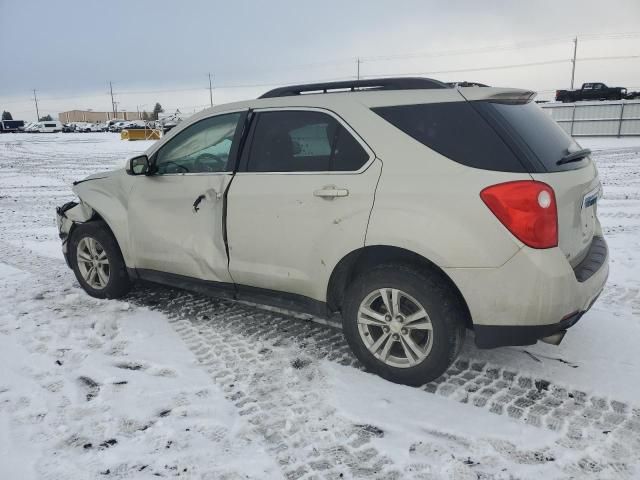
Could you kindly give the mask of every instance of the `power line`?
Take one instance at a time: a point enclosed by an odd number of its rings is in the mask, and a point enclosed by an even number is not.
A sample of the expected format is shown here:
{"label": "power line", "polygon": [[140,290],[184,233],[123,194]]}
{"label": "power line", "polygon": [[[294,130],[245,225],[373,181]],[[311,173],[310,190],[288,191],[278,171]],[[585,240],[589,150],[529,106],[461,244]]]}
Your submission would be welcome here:
{"label": "power line", "polygon": [[[537,47],[567,41],[569,37],[556,37],[535,41],[517,42],[508,44],[434,52],[423,52],[381,56],[356,57],[356,73],[355,78],[372,77],[379,75],[362,75],[360,66],[364,62],[380,62],[413,58],[451,56],[486,52],[490,51]],[[560,59],[526,63],[445,70],[436,70],[425,72],[399,73],[393,74],[398,76],[471,72],[501,70],[572,62],[572,76],[575,80],[575,65],[581,61],[598,61],[632,59],[640,58],[640,55],[589,57],[577,58],[577,37],[573,37],[574,45],[574,58],[565,60]],[[315,78],[311,80],[281,81],[258,82],[252,83],[232,83],[216,85],[216,88],[227,89],[236,89],[270,87],[279,86],[286,83],[298,83],[325,82],[337,80],[354,79],[350,74],[344,76],[321,79]],[[203,91],[204,87],[186,87],[152,90],[143,90],[119,91],[117,95],[146,95],[166,93],[174,93]],[[623,32],[610,34],[586,34],[578,36],[581,40],[616,39],[632,38],[640,36],[640,32]],[[76,95],[41,97],[40,100],[68,100],[76,98],[97,98],[102,96],[97,94],[76,94]],[[309,63],[302,66],[324,65],[342,63],[343,59],[323,62]],[[211,74],[209,74],[209,105],[213,105],[213,83]],[[112,110],[115,114],[116,104],[113,91],[112,82],[109,82]],[[25,102],[20,100],[11,100],[1,103],[6,104],[15,104]],[[34,103],[38,101],[34,90]],[[282,67],[277,70],[282,71],[286,67]]]}
{"label": "power line", "polygon": [[[517,64],[504,65],[485,67],[470,68],[449,70],[430,71],[426,72],[395,73],[394,76],[404,76],[427,75],[450,73],[458,73],[478,71],[497,70],[517,68],[552,64],[565,63],[569,61],[568,59],[558,59],[560,60],[555,60],[536,62]],[[381,76],[378,74],[374,74],[370,75],[366,75],[366,77],[376,77]]]}
{"label": "power line", "polygon": [[[393,73],[394,76],[432,75],[434,74],[455,73],[498,70],[536,66],[555,64],[571,62],[571,59],[559,59],[553,60],[527,63],[503,65],[484,67],[469,68],[449,70],[428,71],[405,73]],[[593,57],[577,58],[576,62],[584,61],[605,60],[615,60],[640,58],[640,55],[630,55],[626,56],[613,56]],[[367,75],[364,77],[377,77],[381,74],[372,74],[371,75]]]}
{"label": "power line", "polygon": [[[448,73],[458,73],[478,71],[485,71],[509,69],[572,62],[572,59],[555,59],[545,61],[470,68],[413,72],[407,73],[394,73],[393,75],[399,76],[420,75]],[[353,75],[320,79],[287,81],[259,83],[222,84],[215,87],[219,89],[234,89],[267,87],[278,86],[284,83],[300,83],[323,82],[335,81],[353,79]],[[141,95],[161,93],[174,93],[205,90],[201,87],[183,88],[152,90],[120,91],[117,94],[121,96],[128,95]],[[635,59],[640,58],[640,55],[627,55],[623,56],[609,56],[576,58],[576,62],[587,61],[599,61],[612,60]],[[95,95],[78,95],[51,97],[44,97],[45,100],[63,100],[77,98],[90,98],[101,96],[97,94]],[[380,76],[380,74],[374,74],[364,75],[360,74],[360,78],[364,77],[368,78]],[[110,93],[113,94],[111,81],[110,83]],[[11,103],[20,103],[20,101],[15,101]],[[360,59],[360,63],[364,62]]]}
{"label": "power line", "polygon": [[431,58],[447,56],[456,56],[470,54],[490,52],[538,47],[558,43],[563,43],[569,40],[565,37],[558,37],[552,39],[536,41],[521,42],[464,49],[444,50],[440,50],[437,52],[417,52],[401,54],[387,55],[366,57],[362,57],[365,62],[372,62],[420,58],[431,57]]}

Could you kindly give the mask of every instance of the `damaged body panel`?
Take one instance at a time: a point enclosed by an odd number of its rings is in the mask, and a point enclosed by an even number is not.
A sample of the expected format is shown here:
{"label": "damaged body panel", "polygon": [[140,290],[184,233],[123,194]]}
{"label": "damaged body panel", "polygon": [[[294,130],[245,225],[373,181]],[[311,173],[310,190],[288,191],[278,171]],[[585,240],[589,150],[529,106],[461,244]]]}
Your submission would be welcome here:
{"label": "damaged body panel", "polygon": [[140,269],[158,271],[210,281],[231,283],[223,234],[224,193],[232,178],[231,174],[221,174],[166,175],[134,177],[136,184],[130,195],[130,204],[136,206],[125,213],[128,217],[130,246],[135,258],[135,268]]}
{"label": "damaged body panel", "polygon": [[126,263],[134,265],[130,254],[129,243],[125,233],[128,229],[128,195],[132,187],[132,179],[123,168],[109,172],[104,172],[92,175],[74,184],[73,191],[79,198],[79,202],[70,202],[56,209],[58,230],[63,243],[62,249],[66,259],[68,238],[72,231],[74,224],[83,223],[93,220],[101,219],[108,225],[116,239]]}

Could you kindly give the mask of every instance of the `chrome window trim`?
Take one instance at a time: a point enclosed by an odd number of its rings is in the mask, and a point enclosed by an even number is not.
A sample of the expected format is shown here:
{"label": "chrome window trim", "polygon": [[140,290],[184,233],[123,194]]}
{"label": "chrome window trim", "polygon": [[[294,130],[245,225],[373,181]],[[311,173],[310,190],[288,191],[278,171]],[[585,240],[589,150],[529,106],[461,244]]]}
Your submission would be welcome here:
{"label": "chrome window trim", "polygon": [[256,172],[250,171],[244,172],[238,171],[235,175],[356,175],[365,172],[373,163],[376,159],[376,155],[366,142],[362,138],[342,117],[332,110],[320,107],[278,106],[280,107],[267,107],[251,109],[253,113],[257,113],[273,111],[312,111],[327,114],[335,119],[342,127],[346,129],[361,146],[369,156],[368,160],[365,162],[361,168],[355,171],[311,171],[289,172]]}
{"label": "chrome window trim", "polygon": [[[221,175],[225,175],[232,176],[234,172],[232,171],[227,171],[223,172],[190,172],[178,173],[156,174],[149,176],[152,178],[158,178],[174,176],[200,176]],[[143,174],[139,176],[144,176]]]}

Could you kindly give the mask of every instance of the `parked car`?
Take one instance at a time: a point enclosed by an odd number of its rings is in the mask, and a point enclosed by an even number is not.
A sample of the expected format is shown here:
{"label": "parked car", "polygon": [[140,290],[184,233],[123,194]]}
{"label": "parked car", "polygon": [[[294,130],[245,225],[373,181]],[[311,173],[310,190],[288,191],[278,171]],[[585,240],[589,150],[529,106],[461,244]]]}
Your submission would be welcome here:
{"label": "parked car", "polygon": [[62,132],[65,133],[70,133],[75,132],[75,125],[71,123],[66,123],[62,125]]}
{"label": "parked car", "polygon": [[106,130],[104,131],[116,131],[112,128],[118,123],[122,123],[126,121],[122,119],[110,119],[112,120],[108,120],[105,125]]}
{"label": "parked car", "polygon": [[118,133],[121,132],[124,127],[128,122],[124,121],[114,122],[109,128],[109,131]]}
{"label": "parked car", "polygon": [[76,126],[76,131],[78,131],[84,133],[94,132],[98,132],[102,131],[102,127],[100,124],[90,123],[85,123]]}
{"label": "parked car", "polygon": [[532,344],[540,340],[556,344],[592,305],[604,287],[608,272],[608,249],[595,211],[602,187],[589,151],[582,148],[533,102],[534,92],[499,88],[452,88],[436,80],[403,78],[302,85],[275,89],[254,100],[219,106],[194,115],[119,170],[91,175],[72,188],[80,200],[57,208],[57,220],[66,260],[87,294],[103,299],[125,296],[134,280],[142,279],[230,298],[275,306],[327,318],[341,318],[344,334],[355,354],[368,369],[392,381],[416,385],[438,378],[459,354],[467,328],[473,330],[478,348]]}
{"label": "parked car", "polygon": [[555,99],[564,103],[573,102],[583,100],[618,100],[626,98],[627,92],[626,88],[620,87],[609,87],[603,83],[583,83],[581,88],[577,90],[557,90]]}
{"label": "parked car", "polygon": [[178,126],[183,120],[181,116],[177,113],[175,113],[155,121],[155,128],[158,128],[162,130],[164,135],[172,129]]}
{"label": "parked car", "polygon": [[58,121],[42,121],[34,123],[30,126],[28,132],[33,133],[56,133],[62,131],[62,124]]}
{"label": "parked car", "polygon": [[0,133],[7,133],[12,132],[12,133],[24,131],[25,126],[25,122],[22,120],[2,120],[0,123]]}
{"label": "parked car", "polygon": [[150,128],[146,125],[148,123],[142,120],[135,120],[137,121],[132,121],[127,123],[125,127],[127,129],[141,129]]}

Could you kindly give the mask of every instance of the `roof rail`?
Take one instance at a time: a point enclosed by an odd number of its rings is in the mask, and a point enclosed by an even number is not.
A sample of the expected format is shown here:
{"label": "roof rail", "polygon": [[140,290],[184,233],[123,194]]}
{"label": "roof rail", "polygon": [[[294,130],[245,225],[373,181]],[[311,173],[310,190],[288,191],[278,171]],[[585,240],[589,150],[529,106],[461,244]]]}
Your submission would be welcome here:
{"label": "roof rail", "polygon": [[329,90],[348,90],[352,91],[361,90],[401,90],[424,89],[432,89],[451,88],[446,84],[433,79],[417,77],[397,77],[395,78],[385,78],[361,80],[355,80],[320,83],[295,85],[277,88],[269,91],[260,96],[259,98],[270,98],[291,96],[298,95],[305,93],[330,93]]}

